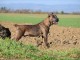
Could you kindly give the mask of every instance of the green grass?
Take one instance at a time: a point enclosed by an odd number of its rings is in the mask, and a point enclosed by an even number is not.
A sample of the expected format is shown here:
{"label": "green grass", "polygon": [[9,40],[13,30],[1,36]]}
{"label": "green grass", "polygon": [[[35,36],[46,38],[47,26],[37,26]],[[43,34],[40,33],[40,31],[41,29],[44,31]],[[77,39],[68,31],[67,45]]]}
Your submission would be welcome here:
{"label": "green grass", "polygon": [[37,49],[38,48],[31,45],[23,45],[22,43],[14,41],[7,39],[4,40],[0,39],[0,57],[7,58],[8,59],[15,58],[13,59],[24,58],[30,58],[32,54],[33,55],[35,54],[40,51]]}
{"label": "green grass", "polygon": [[34,24],[38,23],[43,20],[43,17],[40,16],[39,18],[39,15],[34,14],[36,15],[30,14],[6,14],[2,13],[1,15],[0,13],[0,21],[7,21],[19,23],[30,23]]}
{"label": "green grass", "polygon": [[[30,23],[35,24],[41,22],[43,20],[45,20],[43,19],[47,17],[47,14],[21,14],[7,13],[0,13],[0,21],[8,21],[18,23]],[[59,17],[59,21],[60,20],[58,25],[60,26],[73,27],[80,27],[80,15],[66,15],[62,14],[64,15],[56,15]]]}
{"label": "green grass", "polygon": [[80,18],[61,18],[60,17],[59,26],[63,26],[66,27],[64,26],[69,27],[80,27]]}
{"label": "green grass", "polygon": [[0,58],[7,59],[7,60],[10,59],[15,59],[13,60],[17,59],[22,60],[26,59],[31,60],[79,60],[80,58],[80,49],[75,49],[77,48],[72,49],[69,51],[63,51],[53,50],[55,51],[50,50],[46,51],[47,50],[44,51],[40,50],[36,47],[30,44],[31,45],[25,45],[20,42],[16,42],[15,40],[11,40],[7,38],[7,39],[4,40],[0,39]]}

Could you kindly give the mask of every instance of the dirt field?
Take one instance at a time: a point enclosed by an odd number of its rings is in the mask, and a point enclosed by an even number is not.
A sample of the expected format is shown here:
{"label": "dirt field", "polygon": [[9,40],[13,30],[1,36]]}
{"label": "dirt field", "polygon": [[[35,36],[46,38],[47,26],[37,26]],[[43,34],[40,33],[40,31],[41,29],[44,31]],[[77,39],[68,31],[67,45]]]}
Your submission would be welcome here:
{"label": "dirt field", "polygon": [[[66,50],[67,48],[67,50],[71,48],[80,48],[80,28],[76,28],[66,27],[61,27],[56,25],[52,25],[54,26],[51,26],[50,31],[48,38],[48,41],[50,45],[50,48],[47,50],[56,50],[54,49],[59,50]],[[19,40],[25,44],[33,44],[35,47],[36,43],[36,40],[39,40],[41,44],[41,41],[42,43],[39,47],[39,49],[45,50],[46,49],[44,43],[43,42],[44,42],[42,38],[34,37],[23,37],[21,38],[23,39]],[[13,38],[15,34],[15,30],[16,30],[14,26],[12,25],[15,23],[7,22],[0,22],[0,24],[1,24],[6,27],[10,28],[10,29],[12,36]]]}

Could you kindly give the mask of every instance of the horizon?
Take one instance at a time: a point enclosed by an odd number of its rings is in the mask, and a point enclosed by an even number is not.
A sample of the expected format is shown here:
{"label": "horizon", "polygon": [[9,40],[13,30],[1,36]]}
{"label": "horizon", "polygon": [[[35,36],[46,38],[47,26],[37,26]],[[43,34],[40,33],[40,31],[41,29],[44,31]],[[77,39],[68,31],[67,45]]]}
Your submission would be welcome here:
{"label": "horizon", "polygon": [[44,1],[38,0],[27,0],[29,1],[23,0],[24,1],[20,0],[13,0],[15,1],[9,0],[1,0],[0,3],[0,7],[7,7],[7,8],[16,10],[17,9],[27,9],[38,10],[51,12],[54,11],[58,11],[71,12],[80,12],[80,0],[66,0],[68,1],[60,0],[55,0],[57,1],[53,0],[48,0],[50,1],[42,0]]}

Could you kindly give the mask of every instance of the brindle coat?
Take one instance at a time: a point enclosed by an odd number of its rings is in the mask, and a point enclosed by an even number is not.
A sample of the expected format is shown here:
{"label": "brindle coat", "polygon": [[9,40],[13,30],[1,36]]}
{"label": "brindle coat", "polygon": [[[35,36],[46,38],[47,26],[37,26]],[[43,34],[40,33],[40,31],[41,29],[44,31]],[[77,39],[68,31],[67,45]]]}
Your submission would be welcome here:
{"label": "brindle coat", "polygon": [[41,22],[37,24],[33,25],[16,25],[18,24],[13,25],[17,28],[15,39],[18,40],[23,36],[42,36],[44,39],[45,44],[48,48],[49,46],[49,45],[47,41],[48,34],[49,32],[50,26],[58,22],[59,20],[56,15],[55,15],[52,13],[48,15],[48,17]]}

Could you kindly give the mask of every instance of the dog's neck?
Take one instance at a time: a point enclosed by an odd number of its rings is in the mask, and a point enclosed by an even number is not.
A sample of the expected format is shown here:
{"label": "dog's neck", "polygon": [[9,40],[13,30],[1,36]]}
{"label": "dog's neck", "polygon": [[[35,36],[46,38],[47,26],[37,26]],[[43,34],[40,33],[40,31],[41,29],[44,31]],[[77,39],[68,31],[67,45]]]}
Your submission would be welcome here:
{"label": "dog's neck", "polygon": [[48,27],[52,26],[51,25],[50,20],[49,22],[49,18],[46,18],[43,22],[44,25]]}
{"label": "dog's neck", "polygon": [[51,24],[49,21],[49,18],[47,18],[38,24],[40,27],[44,27],[47,31],[49,31]]}

